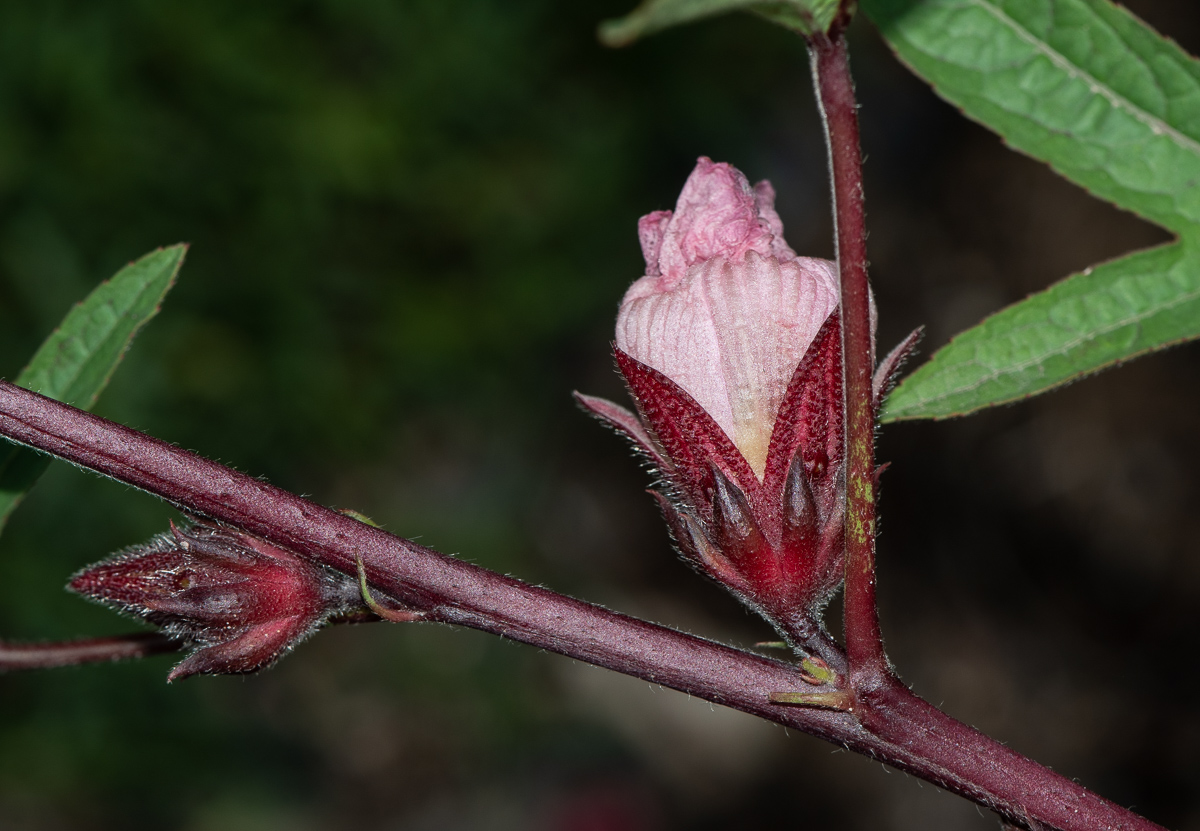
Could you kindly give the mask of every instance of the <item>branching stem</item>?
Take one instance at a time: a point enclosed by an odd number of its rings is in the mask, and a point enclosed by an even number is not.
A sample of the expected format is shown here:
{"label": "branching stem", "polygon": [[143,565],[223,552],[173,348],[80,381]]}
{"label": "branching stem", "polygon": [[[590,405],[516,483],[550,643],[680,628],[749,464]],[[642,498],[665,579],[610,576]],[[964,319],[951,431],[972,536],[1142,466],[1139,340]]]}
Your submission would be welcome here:
{"label": "branching stem", "polygon": [[354,577],[359,554],[370,585],[391,602],[425,613],[426,620],[472,627],[649,681],[794,728],[887,763],[964,796],[1021,825],[1036,823],[1066,831],[1163,831],[1161,827],[1110,802],[931,707],[892,678],[873,695],[869,723],[856,713],[771,703],[771,693],[823,691],[804,680],[798,667],[658,626],[540,588],[440,554],[154,438],[0,380],[0,435],[164,498],[184,510],[235,526]]}

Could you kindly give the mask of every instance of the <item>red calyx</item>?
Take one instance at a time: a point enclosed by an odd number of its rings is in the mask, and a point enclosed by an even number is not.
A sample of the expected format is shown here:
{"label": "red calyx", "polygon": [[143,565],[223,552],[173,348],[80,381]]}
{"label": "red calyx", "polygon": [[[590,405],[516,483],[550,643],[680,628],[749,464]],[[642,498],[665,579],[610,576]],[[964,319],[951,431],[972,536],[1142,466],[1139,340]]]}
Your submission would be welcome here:
{"label": "red calyx", "polygon": [[814,622],[842,579],[844,526],[843,418],[840,328],[836,309],[825,321],[794,373],[773,425],[763,478],[761,482],[727,435],[690,395],[661,373],[616,349],[616,361],[634,399],[641,420],[613,403],[578,395],[579,404],[629,439],[658,469],[663,486],[658,498],[680,552],[773,622],[802,618]]}
{"label": "red calyx", "polygon": [[155,624],[167,634],[188,644],[193,652],[168,675],[169,682],[195,674],[247,673],[267,667],[335,615],[347,614],[362,608],[361,594],[355,581],[250,535],[201,521],[183,528],[175,527],[142,545],[134,546],[75,574],[68,587],[79,594]]}

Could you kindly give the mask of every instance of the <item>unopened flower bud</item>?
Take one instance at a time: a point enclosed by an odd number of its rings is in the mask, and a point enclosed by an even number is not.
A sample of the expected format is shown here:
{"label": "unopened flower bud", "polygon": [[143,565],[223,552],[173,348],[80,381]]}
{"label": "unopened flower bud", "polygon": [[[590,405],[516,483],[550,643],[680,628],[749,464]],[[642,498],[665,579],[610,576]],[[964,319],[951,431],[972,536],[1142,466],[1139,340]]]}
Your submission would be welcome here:
{"label": "unopened flower bud", "polygon": [[127,549],[76,574],[68,585],[75,592],[150,622],[191,647],[192,653],[168,675],[171,681],[195,674],[247,673],[267,667],[334,616],[351,613],[363,607],[360,589],[353,579],[310,562],[290,552],[245,533],[204,522],[181,528],[175,526],[147,543]]}
{"label": "unopened flower bud", "polygon": [[579,395],[580,404],[632,440],[659,470],[664,487],[659,499],[681,552],[775,623],[788,618],[792,632],[812,622],[841,580],[844,525],[843,417],[838,275],[833,262],[799,256],[784,242],[782,224],[774,208],[774,191],[765,180],[754,187],[732,166],[701,158],[683,189],[674,212],[657,210],[638,224],[647,273],[630,287],[621,303],[616,330],[616,359],[637,407],[637,416],[610,402]]}
{"label": "unopened flower bud", "polygon": [[702,157],[682,190],[675,213],[660,210],[643,218],[638,226],[648,272],[631,286],[621,303],[616,330],[616,347],[636,360],[659,371],[684,390],[713,418],[742,454],[760,480],[763,476],[773,424],[795,369],[821,327],[838,305],[839,285],[835,265],[827,260],[799,257],[784,242],[782,224],[774,208],[774,191],[766,180],[751,188],[742,172]]}

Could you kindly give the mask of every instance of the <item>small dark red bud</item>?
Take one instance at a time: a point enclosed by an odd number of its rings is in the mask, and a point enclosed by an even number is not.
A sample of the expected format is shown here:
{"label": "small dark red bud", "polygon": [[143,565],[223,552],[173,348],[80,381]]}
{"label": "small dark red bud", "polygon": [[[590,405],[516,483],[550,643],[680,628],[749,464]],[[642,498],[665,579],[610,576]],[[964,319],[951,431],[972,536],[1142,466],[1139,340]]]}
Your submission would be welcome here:
{"label": "small dark red bud", "polygon": [[200,521],[182,528],[176,527],[142,545],[133,546],[76,574],[68,584],[71,590],[123,612],[147,620],[193,649],[187,658],[170,672],[169,682],[195,674],[248,673],[267,667],[334,616],[362,609],[362,592],[352,578],[332,571],[246,533]]}

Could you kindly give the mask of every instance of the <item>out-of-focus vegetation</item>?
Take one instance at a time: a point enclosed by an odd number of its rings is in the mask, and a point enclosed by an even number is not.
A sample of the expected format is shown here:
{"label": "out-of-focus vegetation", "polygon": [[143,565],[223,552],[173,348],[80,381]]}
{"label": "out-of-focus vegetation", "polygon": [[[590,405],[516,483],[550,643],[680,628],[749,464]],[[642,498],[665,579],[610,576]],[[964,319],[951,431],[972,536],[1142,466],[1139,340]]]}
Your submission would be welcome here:
{"label": "out-of-focus vegetation", "polygon": [[[790,244],[804,254],[829,255],[824,153],[798,39],[747,16],[680,29],[623,52],[599,47],[594,26],[631,4],[481,0],[320,0],[294,3],[18,2],[0,5],[0,376],[13,377],[70,305],[126,262],[164,243],[193,243],[178,285],[101,398],[99,412],[486,566],[745,646],[770,634],[672,558],[643,475],[618,441],[572,408],[571,388],[620,398],[607,347],[618,298],[641,271],[635,219],[671,204],[696,155],[707,154],[774,181]],[[163,684],[170,659],[0,677],[0,828],[754,829],[822,824],[842,828],[992,828],[971,806],[809,739],[475,632],[377,625],[325,631],[265,675]],[[1157,658],[1197,634],[1196,518],[1194,346],[1021,407],[954,424],[888,428],[880,455],[897,463],[884,482],[884,622],[904,676],[949,711],[1175,828],[1200,824],[1187,749],[1200,733],[1190,667],[1159,671]],[[1159,232],[1092,200],[938,104],[859,24],[854,48],[864,108],[872,253],[884,344],[927,322],[931,348],[988,312],[1090,262],[1162,239]],[[0,542],[0,637],[38,639],[130,630],[132,624],[60,591],[72,570],[164,529],[171,512],[153,499],[56,464],[14,515]],[[1187,42],[1186,18],[1147,1],[1153,24]],[[1110,661],[1139,648],[1138,673],[1112,673]],[[1113,714],[1128,706],[1141,713],[1117,732]]]}

